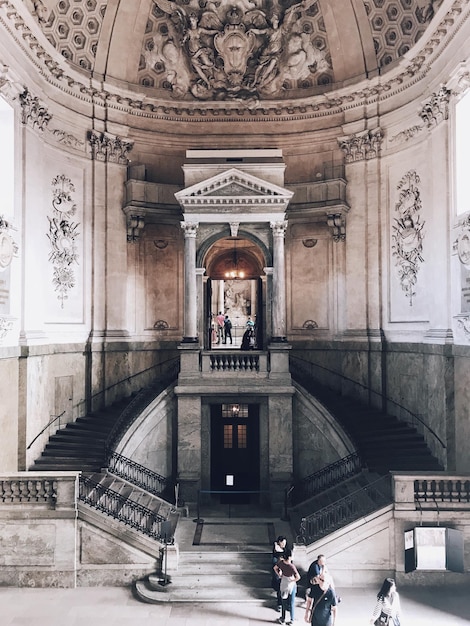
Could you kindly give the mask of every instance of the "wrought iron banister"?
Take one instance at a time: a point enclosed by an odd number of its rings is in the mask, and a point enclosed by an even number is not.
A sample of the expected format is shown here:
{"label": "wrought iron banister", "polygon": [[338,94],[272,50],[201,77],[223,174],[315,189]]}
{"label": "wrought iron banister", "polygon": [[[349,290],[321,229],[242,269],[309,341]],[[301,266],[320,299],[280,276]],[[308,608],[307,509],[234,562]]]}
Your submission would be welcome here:
{"label": "wrought iron banister", "polygon": [[104,513],[123,523],[141,533],[154,539],[163,540],[162,529],[162,523],[167,520],[153,511],[134,501],[123,496],[117,492],[104,486],[89,478],[81,476],[79,482],[79,500],[95,509]]}
{"label": "wrought iron banister", "polygon": [[173,481],[164,477],[144,466],[116,452],[111,452],[108,456],[108,466],[107,468],[109,472],[150,493],[157,496],[162,497],[164,491],[173,486]]}
{"label": "wrought iron banister", "polygon": [[354,521],[360,517],[371,513],[393,502],[391,486],[391,478],[387,475],[348,495],[310,515],[302,518],[301,525],[296,540],[299,543],[309,544]]}
{"label": "wrought iron banister", "polygon": [[294,505],[306,500],[360,473],[364,467],[362,460],[357,452],[355,452],[331,464],[295,483],[290,489],[290,503]]}

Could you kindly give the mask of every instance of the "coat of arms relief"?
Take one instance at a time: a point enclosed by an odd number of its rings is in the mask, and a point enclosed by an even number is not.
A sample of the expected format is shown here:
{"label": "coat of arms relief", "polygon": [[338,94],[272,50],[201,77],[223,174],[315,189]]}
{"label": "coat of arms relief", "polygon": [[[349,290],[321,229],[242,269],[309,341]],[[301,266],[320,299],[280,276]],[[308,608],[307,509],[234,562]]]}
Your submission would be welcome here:
{"label": "coat of arms relief", "polygon": [[161,83],[176,99],[221,100],[240,100],[246,102],[280,96],[290,89],[311,87],[319,83],[326,84],[332,81],[331,59],[329,55],[326,34],[316,0],[307,0],[282,8],[274,4],[264,11],[254,0],[237,0],[229,4],[223,0],[154,0],[155,6],[153,17],[155,21],[151,38],[147,39],[140,70],[149,70],[164,77]]}

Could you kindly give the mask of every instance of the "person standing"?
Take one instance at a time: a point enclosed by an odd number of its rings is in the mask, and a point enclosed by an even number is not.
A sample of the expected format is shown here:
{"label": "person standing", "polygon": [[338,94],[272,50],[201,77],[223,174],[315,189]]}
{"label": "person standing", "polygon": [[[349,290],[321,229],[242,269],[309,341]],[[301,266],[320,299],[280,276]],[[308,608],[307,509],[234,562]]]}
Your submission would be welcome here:
{"label": "person standing", "polygon": [[328,572],[326,564],[326,558],[324,554],[319,554],[316,560],[311,563],[308,570],[307,577],[310,587],[307,591],[306,602],[310,597],[314,602],[319,598],[322,593],[320,587],[320,583],[323,578]]}
{"label": "person standing", "polygon": [[224,342],[222,343],[226,344],[229,337],[230,341],[230,344],[232,344],[232,336],[231,331],[232,327],[232,323],[228,315],[225,315],[224,326]]}
{"label": "person standing", "polygon": [[[281,601],[281,616],[278,621],[281,624],[294,624],[295,616],[295,601],[297,590],[297,581],[301,579],[299,573],[292,561],[292,551],[286,547],[284,555],[273,568],[274,570],[281,579],[280,583]],[[286,613],[288,610],[290,614],[290,620],[286,622]]]}
{"label": "person standing", "polygon": [[224,328],[225,318],[224,314],[220,311],[216,317],[217,327],[217,334],[218,338],[217,343],[220,343],[219,344],[223,341],[224,337]]}
{"label": "person standing", "polygon": [[281,577],[277,573],[274,569],[274,565],[278,563],[280,559],[284,558],[287,547],[287,540],[285,536],[278,536],[276,540],[273,544],[272,557],[272,588],[276,591],[277,601],[277,611],[280,612],[282,608],[282,602],[280,588]]}
{"label": "person standing", "polygon": [[332,586],[332,579],[330,575],[325,572],[319,580],[318,586],[321,594],[315,599],[312,597],[308,597],[305,615],[305,622],[309,623],[313,626],[334,626],[337,615],[337,601],[335,592]]}
{"label": "person standing", "polygon": [[401,609],[399,595],[396,588],[395,580],[392,578],[385,578],[377,595],[377,601],[370,620],[370,624],[374,624],[382,626],[400,626],[400,619]]}

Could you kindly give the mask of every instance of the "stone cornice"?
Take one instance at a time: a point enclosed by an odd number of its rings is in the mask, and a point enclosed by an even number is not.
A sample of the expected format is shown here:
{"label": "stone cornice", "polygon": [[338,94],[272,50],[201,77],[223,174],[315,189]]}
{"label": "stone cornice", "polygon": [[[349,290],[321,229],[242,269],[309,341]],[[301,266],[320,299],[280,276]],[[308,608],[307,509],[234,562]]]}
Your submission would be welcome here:
{"label": "stone cornice", "polygon": [[454,0],[446,11],[442,6],[438,13],[439,19],[433,31],[425,34],[418,44],[414,58],[405,59],[395,68],[383,76],[368,80],[357,87],[340,89],[321,95],[299,100],[264,102],[252,108],[241,103],[225,102],[199,102],[177,103],[141,95],[84,77],[78,72],[69,67],[65,61],[47,42],[22,3],[18,0],[0,0],[0,24],[48,83],[64,93],[95,106],[123,112],[137,116],[160,120],[193,122],[256,122],[291,121],[322,117],[359,107],[371,102],[384,101],[412,86],[428,75],[432,63],[450,43],[470,14],[470,8],[466,0]]}

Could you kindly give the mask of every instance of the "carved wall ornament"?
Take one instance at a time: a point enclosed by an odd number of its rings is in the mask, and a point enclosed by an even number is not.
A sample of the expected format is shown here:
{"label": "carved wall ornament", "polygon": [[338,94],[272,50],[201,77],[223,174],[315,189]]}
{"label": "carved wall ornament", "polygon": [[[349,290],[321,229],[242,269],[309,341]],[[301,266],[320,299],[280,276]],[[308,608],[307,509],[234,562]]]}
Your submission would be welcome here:
{"label": "carved wall ornament", "polygon": [[169,242],[165,240],[159,239],[161,240],[154,240],[154,244],[157,249],[161,249],[162,250],[166,248],[169,244]]}
{"label": "carved wall ornament", "polygon": [[331,214],[327,215],[327,223],[328,227],[332,229],[333,239],[336,242],[345,241],[346,237],[346,223],[345,219],[343,215],[338,213],[339,214]]}
{"label": "carved wall ornament", "polygon": [[394,219],[392,227],[392,253],[396,260],[396,266],[401,287],[409,301],[411,307],[413,303],[413,298],[416,294],[415,289],[417,282],[417,277],[420,266],[424,261],[422,254],[423,248],[423,229],[425,222],[421,222],[420,213],[422,206],[421,196],[419,187],[420,179],[418,175],[414,170],[409,170],[401,180],[397,187],[399,194],[399,199],[395,207],[398,217]]}
{"label": "carved wall ornament", "polygon": [[302,328],[309,330],[319,329],[317,328],[319,327],[317,322],[313,320],[307,320],[303,323]]}
{"label": "carved wall ornament", "polygon": [[0,318],[0,341],[10,332],[13,326],[13,321],[5,318]]}
{"label": "carved wall ornament", "polygon": [[338,139],[339,146],[344,153],[346,163],[350,163],[363,160],[366,160],[378,157],[383,139],[384,135],[382,129],[378,128],[374,130],[369,130],[346,137]]}
{"label": "carved wall ornament", "polygon": [[237,237],[238,235],[239,226],[239,222],[230,222],[230,227],[231,237]]}
{"label": "carved wall ornament", "polygon": [[106,133],[98,133],[90,130],[88,138],[91,148],[92,158],[98,161],[128,165],[129,161],[128,156],[133,147],[133,142],[126,141],[117,136],[113,136]]}
{"label": "carved wall ornament", "polygon": [[44,131],[52,117],[45,106],[41,105],[38,98],[32,95],[26,87],[23,92],[19,95],[19,99],[21,107],[22,117],[22,122],[24,125],[28,124],[33,128]]}
{"label": "carved wall ornament", "polygon": [[463,331],[467,340],[470,340],[470,315],[464,315],[460,314],[462,315],[455,316],[457,320],[459,326]]}
{"label": "carved wall ornament", "polygon": [[170,327],[168,323],[164,320],[157,320],[154,325],[154,329],[159,330],[168,330]]}
{"label": "carved wall ornament", "polygon": [[318,241],[317,239],[309,238],[308,239],[304,239],[302,240],[302,244],[307,248],[314,248]]}
{"label": "carved wall ornament", "polygon": [[188,238],[195,238],[197,234],[199,224],[196,222],[191,222],[181,221],[180,225],[184,233],[184,236]]}
{"label": "carved wall ornament", "polygon": [[390,142],[403,143],[408,141],[418,135],[424,129],[424,125],[415,125],[408,128],[394,136],[390,138]]}
{"label": "carved wall ornament", "polygon": [[85,146],[85,142],[79,139],[73,135],[63,130],[57,129],[48,129],[53,137],[60,143],[63,145],[75,148],[81,150],[83,150]]}
{"label": "carved wall ornament", "polygon": [[449,103],[451,92],[446,86],[442,86],[437,93],[433,93],[431,97],[425,102],[419,114],[425,125],[429,129],[435,126],[441,122],[448,119],[449,109]]}
{"label": "carved wall ornament", "polygon": [[470,267],[470,215],[467,215],[461,223],[460,226],[460,232],[457,237],[456,246],[458,257],[461,263],[467,267]]}
{"label": "carved wall ornament", "polygon": [[273,236],[284,237],[288,224],[287,220],[280,220],[282,221],[275,222],[271,222],[270,225],[271,228],[273,233]]}
{"label": "carved wall ornament", "polygon": [[18,99],[20,94],[24,92],[24,87],[20,83],[15,76],[12,75],[11,68],[7,65],[0,62],[0,93],[4,96],[7,101],[11,102],[16,99]]}
{"label": "carved wall ornament", "polygon": [[76,189],[69,178],[62,174],[52,179],[52,204],[53,210],[52,215],[48,216],[49,224],[49,232],[47,236],[50,242],[51,249],[49,258],[53,266],[53,284],[62,308],[64,307],[64,302],[68,297],[68,293],[75,285],[75,277],[72,265],[78,262],[78,254],[76,240],[79,235],[79,224],[70,220],[76,213],[77,208],[72,195]]}
{"label": "carved wall ornament", "polygon": [[140,215],[132,214],[127,216],[127,241],[132,243],[137,241],[140,237],[142,231],[145,225],[144,216]]}
{"label": "carved wall ornament", "polygon": [[15,230],[11,222],[1,215],[0,216],[0,271],[5,270],[10,265],[13,258],[18,256],[18,252],[19,248],[17,244],[10,233],[11,230]]}

